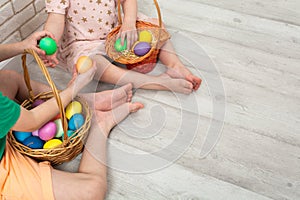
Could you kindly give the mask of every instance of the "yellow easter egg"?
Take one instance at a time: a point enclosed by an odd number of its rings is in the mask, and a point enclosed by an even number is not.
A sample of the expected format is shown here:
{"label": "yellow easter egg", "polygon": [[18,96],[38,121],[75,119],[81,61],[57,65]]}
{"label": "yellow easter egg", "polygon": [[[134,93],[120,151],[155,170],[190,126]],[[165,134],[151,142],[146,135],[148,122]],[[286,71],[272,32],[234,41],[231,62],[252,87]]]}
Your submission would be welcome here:
{"label": "yellow easter egg", "polygon": [[152,41],[152,34],[148,31],[144,30],[140,32],[139,35],[139,41],[144,42],[146,42],[151,43]]}
{"label": "yellow easter egg", "polygon": [[66,113],[65,111],[67,119],[70,119],[73,115],[77,113],[81,113],[82,111],[82,106],[78,101],[74,101],[70,103],[66,108]]}
{"label": "yellow easter egg", "polygon": [[56,147],[62,144],[62,141],[58,139],[52,139],[48,141],[44,144],[43,148],[46,149],[51,149]]}
{"label": "yellow easter egg", "polygon": [[82,74],[83,73],[84,73],[89,70],[92,66],[93,62],[91,58],[87,56],[80,56],[77,61],[76,64],[76,66],[78,73]]}

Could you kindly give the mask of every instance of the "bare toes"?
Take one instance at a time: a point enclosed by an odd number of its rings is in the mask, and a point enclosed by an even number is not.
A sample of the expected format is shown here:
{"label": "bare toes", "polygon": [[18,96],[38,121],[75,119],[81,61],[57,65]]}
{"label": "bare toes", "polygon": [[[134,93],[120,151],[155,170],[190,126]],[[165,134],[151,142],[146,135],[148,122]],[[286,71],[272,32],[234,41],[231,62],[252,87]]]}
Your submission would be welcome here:
{"label": "bare toes", "polygon": [[140,109],[144,108],[144,105],[143,104],[138,102],[133,102],[135,103],[130,103],[129,106],[129,110],[131,113],[136,112]]}

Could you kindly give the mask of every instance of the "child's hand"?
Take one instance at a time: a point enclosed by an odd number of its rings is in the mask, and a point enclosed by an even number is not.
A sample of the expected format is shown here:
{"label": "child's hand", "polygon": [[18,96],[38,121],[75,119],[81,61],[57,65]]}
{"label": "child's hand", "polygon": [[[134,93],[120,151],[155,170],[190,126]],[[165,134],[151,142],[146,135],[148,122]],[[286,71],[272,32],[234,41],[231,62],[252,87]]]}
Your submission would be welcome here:
{"label": "child's hand", "polygon": [[56,52],[52,55],[45,55],[47,54],[43,55],[40,55],[40,56],[42,60],[45,64],[47,67],[52,67],[54,68],[59,62],[57,58],[57,52]]}
{"label": "child's hand", "polygon": [[95,62],[93,62],[93,66],[87,71],[85,73],[79,74],[78,73],[76,68],[74,65],[73,72],[73,76],[71,80],[68,85],[69,87],[72,86],[73,86],[77,94],[83,87],[84,87],[93,80],[93,78],[96,72],[96,69]]}
{"label": "child's hand", "polygon": [[50,38],[55,39],[53,34],[47,31],[39,31],[32,34],[24,40],[21,43],[21,44],[25,51],[25,49],[32,49],[36,52],[41,56],[46,55],[45,51],[41,50],[38,46],[39,40],[46,36],[48,37],[52,37]]}
{"label": "child's hand", "polygon": [[121,42],[122,46],[124,43],[125,37],[127,41],[127,49],[130,49],[135,42],[137,41],[138,37],[137,30],[135,24],[131,26],[127,25],[123,23],[117,36],[117,38],[121,38]]}

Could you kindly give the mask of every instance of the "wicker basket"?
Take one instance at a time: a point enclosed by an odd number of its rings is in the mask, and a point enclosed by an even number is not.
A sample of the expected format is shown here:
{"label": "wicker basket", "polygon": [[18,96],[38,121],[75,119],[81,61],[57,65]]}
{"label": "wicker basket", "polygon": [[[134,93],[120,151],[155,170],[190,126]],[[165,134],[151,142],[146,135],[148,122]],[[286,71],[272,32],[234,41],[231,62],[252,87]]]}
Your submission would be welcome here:
{"label": "wicker basket", "polygon": [[[61,145],[51,149],[32,149],[18,142],[15,138],[11,129],[8,135],[8,140],[12,147],[17,151],[39,161],[49,161],[53,165],[61,164],[66,161],[69,161],[76,157],[83,149],[83,142],[87,134],[91,124],[91,113],[88,105],[85,100],[79,97],[76,97],[75,100],[81,102],[83,109],[83,113],[82,113],[85,117],[85,121],[83,125],[80,129],[76,130],[74,134],[70,137],[67,136],[68,123],[65,114],[64,108],[62,104],[61,100],[55,85],[52,80],[47,69],[42,61],[36,53],[33,50],[29,49],[24,52],[22,57],[24,73],[24,77],[29,93],[30,98],[26,100],[20,105],[26,108],[30,109],[33,102],[38,99],[47,100],[53,97],[55,97],[57,103],[60,111],[64,133],[64,137],[63,142]],[[34,95],[30,84],[30,80],[28,70],[26,64],[26,53],[33,55],[44,74],[48,82],[51,87],[52,91],[41,93],[35,96]]]}
{"label": "wicker basket", "polygon": [[120,0],[118,0],[118,17],[119,25],[116,27],[108,34],[106,42],[106,51],[108,56],[115,61],[122,64],[125,64],[128,69],[140,72],[141,73],[147,73],[153,70],[156,64],[158,55],[159,54],[159,50],[170,37],[169,33],[162,27],[162,22],[160,9],[158,4],[156,0],[154,0],[158,15],[159,25],[153,24],[149,22],[141,21],[136,21],[136,27],[138,32],[145,30],[151,32],[152,36],[151,48],[149,52],[143,56],[136,56],[132,50],[120,52],[117,52],[114,47],[115,42],[121,26],[122,24],[121,10],[120,5]]}

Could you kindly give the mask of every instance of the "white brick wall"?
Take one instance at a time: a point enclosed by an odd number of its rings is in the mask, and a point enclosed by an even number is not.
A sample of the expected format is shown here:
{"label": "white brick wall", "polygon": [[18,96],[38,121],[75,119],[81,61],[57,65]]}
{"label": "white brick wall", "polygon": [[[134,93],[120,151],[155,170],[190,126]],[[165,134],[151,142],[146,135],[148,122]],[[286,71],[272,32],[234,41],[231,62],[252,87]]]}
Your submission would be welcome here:
{"label": "white brick wall", "polygon": [[41,25],[45,23],[46,17],[45,8],[45,4],[44,0],[0,0],[0,43],[6,43],[15,41],[19,41],[25,38],[32,33],[40,28]]}

